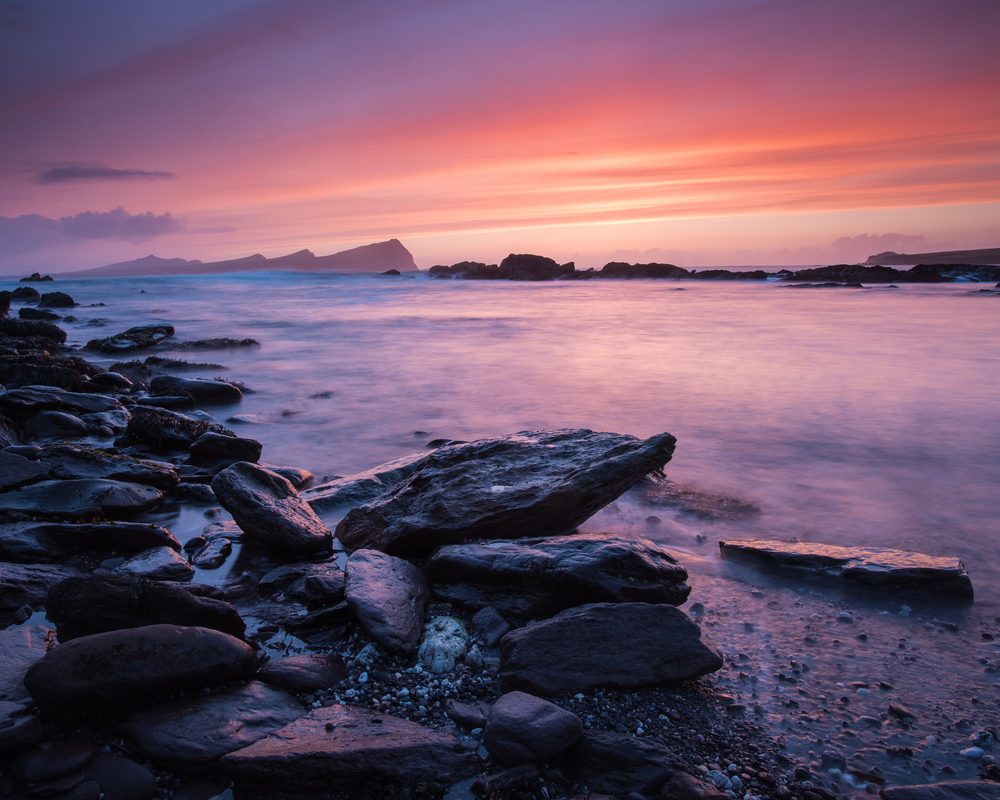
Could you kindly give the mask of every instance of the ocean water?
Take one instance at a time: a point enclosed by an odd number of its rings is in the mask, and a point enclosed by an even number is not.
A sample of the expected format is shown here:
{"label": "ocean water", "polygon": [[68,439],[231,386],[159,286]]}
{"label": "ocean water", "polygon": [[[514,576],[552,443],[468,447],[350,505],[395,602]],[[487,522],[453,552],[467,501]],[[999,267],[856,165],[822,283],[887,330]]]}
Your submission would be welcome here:
{"label": "ocean water", "polygon": [[[188,375],[240,380],[253,390],[238,406],[209,408],[221,423],[238,414],[249,421],[227,425],[264,443],[264,461],[307,468],[318,477],[351,474],[420,449],[434,438],[468,440],[532,429],[577,427],[647,436],[669,430],[679,442],[666,476],[692,490],[760,509],[746,518],[715,521],[645,504],[629,493],[585,524],[583,530],[626,532],[663,542],[688,569],[704,627],[732,662],[714,681],[767,718],[797,760],[828,748],[858,754],[855,768],[875,767],[898,783],[940,779],[942,765],[970,777],[982,764],[958,753],[978,727],[997,723],[996,645],[988,638],[1000,615],[1000,297],[978,292],[975,284],[797,290],[774,284],[632,281],[510,283],[274,272],[219,276],[59,280],[55,286],[82,303],[65,327],[74,346],[145,322],[170,321],[180,341],[225,336],[258,339],[260,347],[163,354],[223,366]],[[763,575],[719,561],[717,541],[749,537],[897,548],[963,559],[976,589],[972,606],[854,594]],[[879,719],[891,698],[917,709],[918,721],[902,726],[891,716],[873,730],[855,722],[861,715]],[[184,511],[170,525],[182,540],[205,524],[199,513]],[[894,741],[915,751],[912,759],[886,756]]]}

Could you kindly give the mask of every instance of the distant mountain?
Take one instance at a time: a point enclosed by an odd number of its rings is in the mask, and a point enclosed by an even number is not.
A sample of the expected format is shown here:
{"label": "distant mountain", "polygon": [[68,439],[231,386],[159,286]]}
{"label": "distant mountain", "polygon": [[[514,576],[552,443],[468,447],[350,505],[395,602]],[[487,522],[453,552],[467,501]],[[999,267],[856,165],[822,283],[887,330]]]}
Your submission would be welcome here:
{"label": "distant mountain", "polygon": [[259,253],[244,258],[205,263],[197,260],[165,259],[151,255],[140,259],[64,274],[76,277],[115,277],[169,275],[193,275],[240,272],[270,269],[355,273],[376,273],[394,269],[402,272],[418,270],[411,254],[399,240],[393,239],[387,241],[363,246],[325,256],[317,256],[308,250],[301,250],[291,254],[269,259]]}
{"label": "distant mountain", "polygon": [[950,251],[915,254],[901,254],[890,251],[871,256],[864,263],[868,265],[882,265],[886,266],[927,264],[932,265],[950,265],[954,264],[975,265],[1000,265],[1000,248],[989,248],[985,249]]}

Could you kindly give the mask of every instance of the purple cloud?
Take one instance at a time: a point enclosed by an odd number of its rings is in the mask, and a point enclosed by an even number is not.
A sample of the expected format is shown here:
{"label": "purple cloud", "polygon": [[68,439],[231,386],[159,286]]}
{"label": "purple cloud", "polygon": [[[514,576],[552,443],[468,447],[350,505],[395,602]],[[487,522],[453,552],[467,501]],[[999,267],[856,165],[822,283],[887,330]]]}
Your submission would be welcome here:
{"label": "purple cloud", "polygon": [[169,212],[158,216],[151,212],[133,215],[119,207],[109,212],[85,212],[56,220],[36,214],[24,215],[14,218],[0,216],[0,255],[12,255],[29,252],[51,246],[70,244],[83,240],[125,240],[137,243],[162,235],[185,230],[183,220],[174,218]]}
{"label": "purple cloud", "polygon": [[154,179],[173,178],[177,177],[169,172],[128,169],[115,169],[98,165],[69,165],[62,167],[56,167],[43,172],[39,173],[36,179],[38,183],[46,184],[76,181]]}

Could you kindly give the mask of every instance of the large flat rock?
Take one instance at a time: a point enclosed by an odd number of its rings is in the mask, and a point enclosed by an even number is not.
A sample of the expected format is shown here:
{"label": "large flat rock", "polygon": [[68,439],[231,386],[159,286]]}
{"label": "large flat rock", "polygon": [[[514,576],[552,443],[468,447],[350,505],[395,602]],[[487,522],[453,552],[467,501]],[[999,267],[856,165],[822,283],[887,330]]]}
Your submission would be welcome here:
{"label": "large flat rock", "polygon": [[319,552],[329,552],[332,548],[332,534],[308,504],[302,498],[287,479],[258,465],[245,462],[238,462],[217,474],[212,482],[212,488],[221,505],[229,512],[247,536],[284,552],[304,555]]}
{"label": "large flat rock", "polygon": [[418,783],[451,784],[479,772],[479,759],[474,750],[464,747],[451,733],[426,728],[418,724],[361,708],[334,705],[316,710],[244,749],[223,756],[221,761],[227,775],[238,782],[252,782],[293,791],[311,791],[328,789],[347,790],[380,780],[412,785]]}
{"label": "large flat rock", "polygon": [[116,730],[134,744],[140,753],[151,760],[177,768],[195,768],[212,764],[226,754],[246,747],[306,714],[307,706],[287,692],[255,681],[242,687],[212,695],[189,698],[132,713]]}
{"label": "large flat rock", "polygon": [[193,578],[195,570],[181,554],[169,547],[163,546],[146,549],[128,558],[125,563],[116,568],[116,572],[151,580],[170,581],[184,581]]}
{"label": "large flat rock", "polygon": [[36,704],[50,715],[63,715],[79,709],[112,707],[147,696],[202,688],[250,678],[257,669],[257,656],[245,642],[223,633],[203,628],[161,624],[86,636],[59,645],[30,667],[24,676],[24,683]]}
{"label": "large flat rock", "polygon": [[595,534],[445,546],[434,553],[424,567],[435,596],[468,609],[478,610],[491,605],[502,614],[538,619],[587,602],[632,602],[682,604],[688,597],[687,573],[666,549],[647,540],[615,535]]}
{"label": "large flat rock", "polygon": [[44,517],[69,517],[74,518],[103,517],[116,518],[137,514],[155,508],[162,500],[162,492],[154,487],[103,479],[45,481],[0,495],[0,510],[21,512]]}
{"label": "large flat rock", "polygon": [[49,472],[49,466],[13,453],[0,451],[0,491],[7,491],[41,479],[47,476]]}
{"label": "large flat rock", "polygon": [[426,452],[418,452],[383,464],[361,473],[333,479],[302,492],[302,497],[316,510],[327,510],[345,506],[353,506],[368,502],[383,494],[417,470],[430,454]]}
{"label": "large flat rock", "polygon": [[597,603],[567,610],[552,618],[509,632],[501,641],[500,679],[504,691],[518,690],[539,695],[555,695],[579,692],[602,686],[612,685],[623,688],[638,687],[696,678],[719,669],[723,663],[721,652],[703,638],[700,628],[681,611],[669,605]]}
{"label": "large flat rock", "polygon": [[173,488],[180,482],[176,467],[172,465],[133,458],[123,455],[110,455],[99,451],[66,445],[54,445],[43,448],[39,455],[39,464],[50,467],[52,477],[63,480],[74,479],[107,479],[149,485],[165,490]]}
{"label": "large flat rock", "polygon": [[567,534],[607,504],[616,499],[649,472],[661,469],[670,460],[677,439],[665,433],[643,441],[631,436],[585,430],[525,431],[509,436],[443,447],[432,453],[415,473],[375,500],[351,510],[337,527],[337,537],[350,549],[368,548],[396,554],[426,553],[439,546],[459,543],[468,539],[509,539]]}
{"label": "large flat rock", "polygon": [[420,641],[424,614],[430,595],[424,576],[418,569],[405,560],[373,550],[358,550],[348,558],[345,572],[346,578],[345,594],[347,603],[370,634],[390,653],[407,656],[413,653]]}
{"label": "large flat rock", "polygon": [[941,557],[884,548],[843,547],[812,543],[789,543],[777,541],[750,539],[720,543],[721,557],[750,563],[766,569],[779,571],[800,577],[824,580],[869,589],[914,593],[927,593],[972,600],[974,593],[970,577],[958,558]]}

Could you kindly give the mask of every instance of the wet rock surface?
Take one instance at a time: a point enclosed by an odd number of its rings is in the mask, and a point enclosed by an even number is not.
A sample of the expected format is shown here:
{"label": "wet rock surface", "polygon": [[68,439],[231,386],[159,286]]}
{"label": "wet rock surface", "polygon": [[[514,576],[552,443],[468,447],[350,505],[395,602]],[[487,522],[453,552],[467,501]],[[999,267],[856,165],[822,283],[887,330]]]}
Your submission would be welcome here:
{"label": "wet rock surface", "polygon": [[84,518],[101,517],[117,518],[137,514],[155,507],[162,501],[162,492],[150,486],[103,479],[79,479],[81,480],[46,481],[0,495],[0,510],[36,514],[46,517]]}
{"label": "wet rock surface", "polygon": [[349,557],[345,571],[346,581],[345,596],[348,604],[375,640],[392,653],[408,656],[415,651],[420,639],[423,617],[429,598],[429,593],[424,576],[416,567],[401,559],[374,550],[358,550]]}
{"label": "wet rock surface", "polygon": [[426,553],[438,546],[458,543],[468,538],[506,539],[567,533],[630,488],[646,474],[662,468],[672,456],[676,439],[667,433],[643,441],[630,436],[582,430],[528,432],[461,445],[446,446],[435,451],[417,471],[380,498],[350,511],[337,527],[337,537],[349,548],[377,549],[392,553]]}
{"label": "wet rock surface", "polygon": [[583,723],[576,715],[552,703],[522,692],[510,692],[502,696],[494,703],[485,726],[483,742],[489,752],[503,764],[514,766],[525,763],[547,761],[575,743],[583,734]]}

